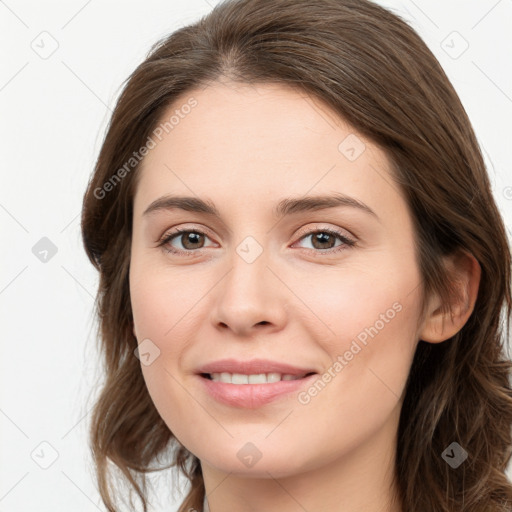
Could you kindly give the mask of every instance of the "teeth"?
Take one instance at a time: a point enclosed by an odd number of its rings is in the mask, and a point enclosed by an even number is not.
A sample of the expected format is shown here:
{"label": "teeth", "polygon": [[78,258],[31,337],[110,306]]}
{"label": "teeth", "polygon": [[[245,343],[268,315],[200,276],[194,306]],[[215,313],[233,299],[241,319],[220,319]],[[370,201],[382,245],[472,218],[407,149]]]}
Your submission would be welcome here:
{"label": "teeth", "polygon": [[278,382],[282,380],[284,381],[300,379],[305,376],[296,376],[288,374],[282,375],[278,373],[266,373],[248,375],[235,373],[221,372],[223,373],[214,373],[210,374],[213,381],[235,384],[261,384]]}
{"label": "teeth", "polygon": [[[262,384],[267,383],[267,378],[266,374],[256,374],[254,375],[249,375],[248,378],[248,383],[251,384]],[[232,379],[233,383],[234,379]]]}
{"label": "teeth", "polygon": [[247,375],[239,374],[234,374],[230,376],[228,373],[222,373],[221,376],[222,381],[224,382],[228,381],[228,379],[234,384],[248,384],[249,382],[248,377]]}

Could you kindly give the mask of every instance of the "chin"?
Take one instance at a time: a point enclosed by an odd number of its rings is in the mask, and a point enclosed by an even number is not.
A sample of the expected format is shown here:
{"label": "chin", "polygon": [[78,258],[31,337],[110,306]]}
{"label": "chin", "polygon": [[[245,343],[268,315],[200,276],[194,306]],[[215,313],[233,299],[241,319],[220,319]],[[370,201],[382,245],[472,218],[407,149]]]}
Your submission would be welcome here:
{"label": "chin", "polygon": [[[279,450],[265,446],[263,442],[257,443],[247,442],[236,442],[229,447],[217,445],[218,449],[212,452],[211,450],[197,451],[197,456],[202,464],[206,464],[222,472],[241,476],[254,478],[287,477],[298,473],[306,469],[307,463],[304,459],[304,453],[295,446],[287,450],[283,449]],[[300,461],[296,456],[300,451]]]}

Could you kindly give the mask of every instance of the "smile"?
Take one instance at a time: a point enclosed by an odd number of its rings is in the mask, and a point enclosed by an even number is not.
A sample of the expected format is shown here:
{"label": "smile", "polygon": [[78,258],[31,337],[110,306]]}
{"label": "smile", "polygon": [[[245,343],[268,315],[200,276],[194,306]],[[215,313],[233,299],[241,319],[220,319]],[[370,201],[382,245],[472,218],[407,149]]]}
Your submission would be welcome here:
{"label": "smile", "polygon": [[311,373],[301,376],[275,373],[263,374],[241,374],[224,372],[220,373],[198,375],[203,391],[211,398],[220,403],[233,407],[255,409],[287,397],[291,394],[295,394],[303,388],[311,385],[313,379],[317,377],[317,373]]}
{"label": "smile", "polygon": [[238,373],[221,372],[221,373],[202,374],[214,382],[221,382],[239,385],[242,384],[262,384],[273,383],[281,381],[290,381],[304,378],[307,374],[300,375],[282,374],[274,372],[268,373],[251,374],[249,375]]}

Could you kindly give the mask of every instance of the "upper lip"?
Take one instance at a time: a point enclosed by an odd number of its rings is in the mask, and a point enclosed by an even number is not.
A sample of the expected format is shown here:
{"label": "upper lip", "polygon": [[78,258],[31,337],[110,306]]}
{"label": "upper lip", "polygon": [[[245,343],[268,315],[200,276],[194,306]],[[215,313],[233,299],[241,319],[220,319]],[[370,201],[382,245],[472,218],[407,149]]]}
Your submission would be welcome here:
{"label": "upper lip", "polygon": [[244,374],[246,375],[268,373],[279,373],[283,375],[288,375],[301,376],[310,373],[316,373],[314,369],[303,367],[298,367],[276,361],[261,359],[254,359],[247,361],[241,361],[233,359],[221,359],[201,366],[196,372],[200,374],[223,373],[221,372]]}

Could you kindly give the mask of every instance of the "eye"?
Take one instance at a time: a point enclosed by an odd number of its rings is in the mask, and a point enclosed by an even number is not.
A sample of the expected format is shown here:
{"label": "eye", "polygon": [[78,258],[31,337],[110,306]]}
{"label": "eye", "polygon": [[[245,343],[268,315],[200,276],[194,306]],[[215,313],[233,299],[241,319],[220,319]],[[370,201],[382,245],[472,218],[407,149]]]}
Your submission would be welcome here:
{"label": "eye", "polygon": [[[178,229],[165,235],[160,241],[158,246],[165,247],[166,252],[188,256],[193,256],[197,251],[204,248],[205,238],[208,238],[207,234],[201,230],[197,229]],[[330,228],[328,229],[319,229],[308,232],[301,237],[299,241],[311,237],[312,247],[307,249],[317,252],[331,254],[351,247],[356,244],[355,240],[349,238],[339,231]],[[178,241],[183,248],[177,247],[172,243]],[[332,245],[338,239],[341,243],[337,245]]]}
{"label": "eye", "polygon": [[[316,252],[331,253],[346,249],[355,245],[356,244],[355,240],[350,239],[341,232],[330,228],[328,229],[322,229],[308,232],[299,239],[304,240],[311,237],[312,250],[316,250]],[[336,242],[336,238],[342,242],[337,245],[331,245]]]}
{"label": "eye", "polygon": [[[204,241],[207,234],[200,230],[196,229],[179,229],[165,235],[160,241],[159,246],[166,246],[166,251],[172,253],[190,256],[195,250],[203,248]],[[174,247],[171,243],[175,241],[175,240],[181,244],[184,249]]]}

